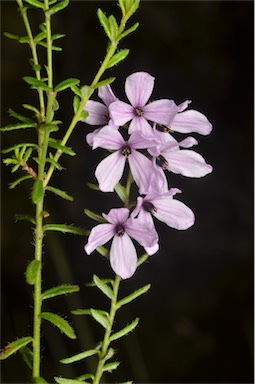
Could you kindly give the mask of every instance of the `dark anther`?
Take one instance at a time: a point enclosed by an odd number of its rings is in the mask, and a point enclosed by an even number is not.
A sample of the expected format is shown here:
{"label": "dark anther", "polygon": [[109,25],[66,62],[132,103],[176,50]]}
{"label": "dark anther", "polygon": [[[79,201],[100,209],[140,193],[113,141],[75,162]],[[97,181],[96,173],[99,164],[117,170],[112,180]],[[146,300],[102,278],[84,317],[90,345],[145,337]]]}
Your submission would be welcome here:
{"label": "dark anther", "polygon": [[117,226],[116,224],[115,231],[116,235],[122,237],[124,235],[125,231],[123,225],[119,224]]}
{"label": "dark anther", "polygon": [[124,146],[121,151],[122,155],[126,157],[128,157],[131,153],[131,148],[128,146]]}
{"label": "dark anther", "polygon": [[161,155],[160,154],[157,158],[156,162],[158,166],[159,165],[163,170],[167,170],[169,166],[169,164],[165,158]]}
{"label": "dark anther", "polygon": [[157,124],[156,127],[157,130],[161,132],[168,133],[169,133],[171,129],[170,126],[160,125],[162,124]]}
{"label": "dark anther", "polygon": [[152,214],[156,212],[157,212],[157,208],[150,202],[145,201],[143,204],[143,206],[144,210]]}
{"label": "dark anther", "polygon": [[143,112],[142,108],[136,108],[135,111],[137,115],[138,116],[142,116],[144,112]]}

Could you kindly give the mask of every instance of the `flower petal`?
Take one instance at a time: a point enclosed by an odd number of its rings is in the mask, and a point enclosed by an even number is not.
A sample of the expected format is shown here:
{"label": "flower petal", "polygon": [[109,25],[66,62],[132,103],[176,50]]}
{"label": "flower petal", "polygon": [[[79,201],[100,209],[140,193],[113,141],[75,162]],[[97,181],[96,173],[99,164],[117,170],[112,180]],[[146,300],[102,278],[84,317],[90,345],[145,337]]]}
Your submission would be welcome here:
{"label": "flower petal", "polygon": [[154,78],[149,74],[145,72],[137,72],[127,77],[125,84],[125,91],[128,99],[134,108],[143,108],[151,96],[154,85]]}
{"label": "flower petal", "polygon": [[157,100],[150,103],[145,106],[143,110],[144,112],[144,117],[149,120],[160,124],[166,125],[171,123],[175,117],[178,111],[178,109],[176,105],[173,100],[165,99],[160,99],[162,100]]}
{"label": "flower petal", "polygon": [[109,105],[109,110],[110,116],[113,121],[114,124],[118,126],[122,126],[123,125],[129,121],[135,116],[135,112],[133,107],[130,105],[124,102],[120,101],[115,101]]}
{"label": "flower petal", "polygon": [[125,223],[129,216],[130,211],[126,208],[114,208],[110,210],[108,214],[104,214],[103,212],[103,217],[109,222],[113,224],[121,224]]}
{"label": "flower petal", "polygon": [[91,231],[88,239],[88,243],[86,244],[84,248],[86,252],[88,255],[92,253],[97,247],[106,243],[114,236],[114,226],[111,224],[104,223],[106,224],[100,224],[93,227]]}
{"label": "flower petal", "polygon": [[198,141],[194,138],[190,136],[188,137],[187,137],[183,140],[178,143],[180,147],[187,148],[189,148],[193,146],[193,145],[197,145],[198,143]]}
{"label": "flower petal", "polygon": [[124,170],[125,162],[125,158],[118,150],[110,155],[100,162],[95,171],[95,175],[98,181],[100,190],[104,192],[113,192],[115,186],[121,178]]}
{"label": "flower petal", "polygon": [[89,114],[87,118],[83,120],[82,121],[88,124],[93,125],[105,125],[108,123],[109,117],[108,108],[104,105],[101,103],[96,101],[88,100],[85,106],[84,110],[88,112]]}
{"label": "flower petal", "polygon": [[93,149],[99,147],[107,149],[114,149],[116,150],[121,148],[125,143],[125,141],[119,131],[109,126],[104,126],[97,134],[94,138],[93,143]]}
{"label": "flower petal", "polygon": [[153,136],[149,138],[144,137],[144,136],[141,131],[137,131],[136,129],[131,135],[128,140],[128,145],[132,148],[139,149],[143,149],[155,146],[157,144],[156,140]]}
{"label": "flower petal", "polygon": [[143,136],[147,138],[154,137],[154,134],[151,126],[146,119],[142,116],[134,116],[129,126],[128,133],[130,134],[138,130],[142,132]]}
{"label": "flower petal", "polygon": [[140,244],[143,246],[150,247],[154,246],[158,241],[158,235],[154,226],[153,222],[151,223],[147,220],[142,219],[138,218],[130,218],[126,221],[125,226],[125,230],[127,234],[133,238]]}
{"label": "flower petal", "polygon": [[140,194],[146,194],[149,188],[150,181],[151,177],[151,161],[146,157],[142,154],[134,149],[132,149],[132,151],[128,158],[129,163],[132,174],[133,177],[136,184],[138,185]]}
{"label": "flower petal", "polygon": [[149,256],[154,255],[159,249],[159,243],[157,243],[152,247],[144,247],[144,248],[146,252]]}
{"label": "flower petal", "polygon": [[112,103],[118,100],[116,96],[114,94],[109,84],[99,87],[98,91],[98,95],[107,107]]}
{"label": "flower petal", "polygon": [[178,111],[179,113],[184,111],[192,101],[191,100],[187,100],[182,103],[178,105]]}
{"label": "flower petal", "polygon": [[182,133],[186,133],[195,132],[204,135],[209,135],[212,129],[212,125],[208,120],[205,115],[197,111],[193,110],[189,110],[177,114],[171,124],[171,129],[174,131]]}
{"label": "flower petal", "polygon": [[123,279],[130,278],[134,273],[136,269],[137,265],[137,255],[136,250],[132,241],[129,236],[125,233],[123,236],[119,236],[115,235],[113,239],[110,251],[110,261],[113,271]]}
{"label": "flower petal", "polygon": [[96,129],[92,132],[88,133],[86,136],[86,140],[89,146],[93,147],[93,144],[95,136],[100,132],[101,128],[97,128],[99,129]]}

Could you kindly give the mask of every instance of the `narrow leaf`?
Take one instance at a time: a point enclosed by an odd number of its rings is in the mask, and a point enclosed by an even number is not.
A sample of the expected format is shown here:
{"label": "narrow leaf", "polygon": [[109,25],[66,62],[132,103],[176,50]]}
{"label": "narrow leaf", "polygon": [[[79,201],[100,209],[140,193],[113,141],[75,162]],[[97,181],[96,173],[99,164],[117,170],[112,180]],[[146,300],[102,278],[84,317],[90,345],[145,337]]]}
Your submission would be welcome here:
{"label": "narrow leaf", "polygon": [[113,77],[110,77],[110,78],[103,80],[97,83],[95,87],[94,88],[96,89],[102,86],[104,86],[112,83],[117,78]]}
{"label": "narrow leaf", "polygon": [[46,158],[46,162],[47,162],[53,165],[56,169],[61,170],[64,168],[60,165],[61,164],[53,159],[53,154],[52,157],[48,158]]}
{"label": "narrow leaf", "polygon": [[102,280],[97,276],[95,275],[93,275],[93,280],[95,284],[109,299],[113,299],[114,297],[114,295],[112,289]]}
{"label": "narrow leaf", "polygon": [[98,222],[102,223],[106,223],[106,221],[102,216],[97,214],[90,210],[86,209],[84,209],[84,213],[90,218]]}
{"label": "narrow leaf", "polygon": [[25,123],[32,124],[34,125],[35,124],[34,121],[29,118],[26,117],[14,111],[13,109],[9,108],[8,111],[9,115],[16,118],[17,119]]}
{"label": "narrow leaf", "polygon": [[99,353],[100,352],[96,349],[91,349],[75,355],[71,356],[71,357],[60,360],[61,363],[66,364],[72,363],[78,361],[79,361],[86,358]]}
{"label": "narrow leaf", "polygon": [[41,2],[37,0],[24,0],[29,4],[35,6],[35,7],[44,9],[44,2]]}
{"label": "narrow leaf", "polygon": [[94,375],[92,374],[84,374],[80,376],[75,379],[81,380],[90,379],[94,380],[92,379],[94,379]]}
{"label": "narrow leaf", "polygon": [[122,306],[132,301],[137,298],[141,295],[145,293],[150,289],[151,285],[152,284],[148,284],[135,291],[131,294],[127,296],[119,301],[118,300],[117,307],[118,309]]}
{"label": "narrow leaf", "polygon": [[30,285],[34,285],[39,272],[41,263],[40,262],[39,260],[32,260],[28,265],[26,269],[25,275],[26,279],[26,282]]}
{"label": "narrow leaf", "polygon": [[139,321],[139,318],[136,318],[134,321],[119,331],[115,333],[112,334],[110,338],[110,341],[113,341],[118,339],[126,335],[132,331],[134,330],[134,329],[137,325]]}
{"label": "narrow leaf", "polygon": [[100,190],[98,185],[96,184],[90,183],[86,183],[86,184],[90,189],[99,191]]}
{"label": "narrow leaf", "polygon": [[65,34],[55,34],[51,36],[53,42],[54,39],[55,40],[59,39],[65,36]]}
{"label": "narrow leaf", "polygon": [[20,41],[19,40],[20,38],[21,37],[7,32],[4,32],[4,36],[11,39],[16,40]]}
{"label": "narrow leaf", "polygon": [[77,235],[85,236],[88,234],[88,230],[83,229],[72,225],[60,224],[45,224],[43,228],[44,231],[58,231],[64,233],[71,233]]}
{"label": "narrow leaf", "polygon": [[110,25],[109,21],[107,17],[101,9],[99,8],[97,12],[97,15],[101,25],[102,25],[106,34],[110,40],[112,40],[111,29],[110,30]]}
{"label": "narrow leaf", "polygon": [[49,147],[51,147],[60,151],[71,156],[74,156],[75,154],[75,153],[70,147],[64,146],[60,144],[56,141],[53,141],[52,138],[49,142]]}
{"label": "narrow leaf", "polygon": [[44,82],[33,77],[28,76],[24,76],[26,77],[23,77],[23,80],[33,87],[38,88],[40,88],[46,91],[52,91],[52,89],[46,84]]}
{"label": "narrow leaf", "polygon": [[142,264],[148,259],[149,255],[146,253],[145,252],[142,256],[141,255],[137,261],[137,266],[140,266]]}
{"label": "narrow leaf", "polygon": [[46,38],[47,34],[44,30],[43,32],[41,32],[37,35],[34,37],[34,42],[37,43],[45,38]]}
{"label": "narrow leaf", "polygon": [[42,293],[42,300],[44,300],[55,297],[61,295],[65,295],[71,293],[78,292],[79,290],[79,286],[75,285],[60,285],[49,289]]}
{"label": "narrow leaf", "polygon": [[[62,51],[62,48],[57,46],[52,45],[52,47],[51,47],[53,51]],[[42,41],[38,42],[37,44],[46,48],[47,48],[47,43]]]}
{"label": "narrow leaf", "polygon": [[78,309],[76,310],[72,310],[71,313],[75,315],[91,315],[91,310],[89,309]]}
{"label": "narrow leaf", "polygon": [[114,362],[106,364],[103,368],[103,372],[110,372],[110,374],[113,370],[117,369],[117,367],[121,364],[118,362]]}
{"label": "narrow leaf", "polygon": [[[80,97],[76,94],[74,97],[73,101],[73,105],[74,113],[76,114],[79,108],[80,104]],[[71,87],[72,90],[75,88]]]}
{"label": "narrow leaf", "polygon": [[117,64],[121,61],[125,59],[129,53],[129,49],[123,49],[118,52],[110,59],[108,63],[107,68],[110,68]]}
{"label": "narrow leaf", "polygon": [[55,326],[68,337],[72,339],[76,339],[76,335],[75,335],[74,331],[68,322],[64,319],[58,315],[50,312],[42,312],[41,315],[42,318],[50,322]]}
{"label": "narrow leaf", "polygon": [[123,203],[127,203],[129,199],[128,195],[125,188],[118,182],[115,187],[114,189],[117,194],[122,201]]}
{"label": "narrow leaf", "polygon": [[76,85],[80,83],[80,80],[75,78],[69,78],[61,82],[56,86],[54,90],[56,91],[54,92],[59,92],[66,89],[71,87],[72,86]]}
{"label": "narrow leaf", "polygon": [[125,31],[121,34],[120,39],[121,39],[125,37],[129,34],[133,32],[138,28],[139,24],[138,22],[136,23],[131,27]]}
{"label": "narrow leaf", "polygon": [[94,309],[91,308],[91,314],[95,320],[99,323],[106,329],[110,328],[110,324],[108,318],[104,315],[101,312],[101,311]]}
{"label": "narrow leaf", "polygon": [[54,377],[55,380],[57,384],[90,384],[90,382],[84,381],[82,381],[78,379],[72,379],[60,377]]}
{"label": "narrow leaf", "polygon": [[14,188],[23,181],[24,181],[33,177],[30,175],[24,175],[13,182],[9,184],[9,188],[12,189]]}
{"label": "narrow leaf", "polygon": [[73,201],[74,200],[72,196],[68,195],[66,192],[59,189],[51,186],[47,186],[47,188],[46,189],[63,198],[64,199],[71,201]]}
{"label": "narrow leaf", "polygon": [[0,354],[0,360],[3,360],[13,354],[21,348],[33,341],[32,337],[23,337],[12,342],[5,347]]}
{"label": "narrow leaf", "polygon": [[22,220],[26,220],[31,222],[32,224],[36,224],[36,222],[35,217],[31,216],[32,215],[20,214],[16,214],[15,217],[16,221]]}
{"label": "narrow leaf", "polygon": [[39,203],[42,200],[44,192],[43,185],[43,181],[38,179],[37,178],[34,182],[32,193],[32,202],[35,204]]}
{"label": "narrow leaf", "polygon": [[107,250],[104,246],[100,246],[96,248],[96,251],[103,256],[108,258],[109,254],[109,250]]}
{"label": "narrow leaf", "polygon": [[69,0],[64,0],[60,2],[59,2],[47,11],[45,12],[47,15],[51,15],[65,8],[69,5]]}
{"label": "narrow leaf", "polygon": [[119,30],[117,22],[114,16],[112,15],[110,15],[108,19],[109,21],[110,28],[111,34],[113,40],[117,40],[116,39],[118,35],[118,32]]}
{"label": "narrow leaf", "polygon": [[23,359],[29,368],[32,370],[33,366],[33,351],[29,348],[25,346],[21,348],[20,349],[19,351]]}
{"label": "narrow leaf", "polygon": [[18,129],[22,129],[35,127],[36,125],[35,123],[31,124],[33,123],[25,123],[23,124],[12,124],[4,127],[0,129],[3,132],[10,131]]}

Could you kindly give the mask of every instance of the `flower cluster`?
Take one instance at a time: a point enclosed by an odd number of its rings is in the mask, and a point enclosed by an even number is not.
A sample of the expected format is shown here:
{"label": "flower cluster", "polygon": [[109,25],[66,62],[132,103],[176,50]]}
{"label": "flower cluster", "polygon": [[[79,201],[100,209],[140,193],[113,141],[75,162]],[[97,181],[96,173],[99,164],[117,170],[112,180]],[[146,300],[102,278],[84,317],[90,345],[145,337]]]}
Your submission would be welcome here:
{"label": "flower cluster", "polygon": [[159,248],[159,238],[154,223],[153,217],[165,223],[170,227],[180,230],[185,230],[194,224],[194,215],[191,209],[175,198],[176,194],[182,192],[176,188],[169,188],[167,171],[189,177],[203,177],[212,171],[211,165],[207,164],[202,156],[189,148],[197,144],[197,140],[190,136],[179,142],[172,136],[173,132],[178,132],[186,134],[193,132],[208,136],[213,126],[204,115],[195,110],[186,110],[191,101],[186,101],[177,106],[173,100],[163,99],[149,102],[154,86],[154,77],[145,72],[137,72],[127,77],[125,84],[125,92],[129,103],[118,100],[112,91],[110,85],[100,86],[98,94],[103,103],[91,100],[87,102],[85,109],[89,114],[83,122],[100,127],[87,135],[87,143],[94,149],[100,147],[108,150],[110,154],[100,162],[95,171],[100,190],[104,192],[112,192],[123,176],[125,165],[128,165],[139,194],[135,207],[132,211],[127,208],[114,208],[107,214],[103,214],[106,223],[96,225],[91,231],[85,249],[88,255],[99,246],[105,244],[113,238],[110,250],[110,261],[113,271],[124,279],[131,277],[135,273],[137,262],[137,252],[130,237],[137,241],[144,248],[148,255],[154,254]]}

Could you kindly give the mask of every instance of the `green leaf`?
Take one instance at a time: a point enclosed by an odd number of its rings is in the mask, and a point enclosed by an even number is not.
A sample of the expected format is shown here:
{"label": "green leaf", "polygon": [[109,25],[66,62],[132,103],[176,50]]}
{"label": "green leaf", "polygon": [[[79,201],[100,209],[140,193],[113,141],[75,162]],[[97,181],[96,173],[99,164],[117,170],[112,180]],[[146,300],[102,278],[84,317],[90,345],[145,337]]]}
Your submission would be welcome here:
{"label": "green leaf", "polygon": [[26,116],[21,115],[13,110],[14,109],[9,108],[8,111],[9,115],[16,118],[17,119],[25,123],[27,123],[35,125],[34,121],[29,118],[25,117]]}
{"label": "green leaf", "polygon": [[11,39],[16,40],[20,41],[18,40],[20,40],[20,36],[15,35],[7,32],[4,32],[4,36]]}
{"label": "green leaf", "polygon": [[100,223],[106,223],[106,221],[102,216],[97,214],[90,210],[86,209],[84,209],[84,213],[90,218]]}
{"label": "green leaf", "polygon": [[91,87],[87,85],[85,85],[80,88],[81,94],[83,99],[87,99],[85,98],[89,99],[91,91]]}
{"label": "green leaf", "polygon": [[32,193],[32,202],[35,204],[39,203],[42,200],[44,192],[43,183],[43,181],[38,179],[37,178],[34,182]]}
{"label": "green leaf", "polygon": [[49,312],[42,312],[40,317],[50,322],[55,326],[68,337],[72,339],[76,339],[76,336],[73,329],[67,321],[60,316],[56,314]]}
{"label": "green leaf", "polygon": [[4,127],[0,129],[3,132],[10,131],[18,129],[22,129],[35,127],[36,125],[35,123],[31,124],[33,123],[25,123],[23,124],[12,124]]}
{"label": "green leaf", "polygon": [[65,295],[71,293],[78,292],[79,290],[79,286],[75,285],[61,285],[54,287],[47,290],[42,293],[42,300],[44,300],[55,297],[61,295]]}
{"label": "green leaf", "polygon": [[99,353],[100,352],[96,349],[91,349],[75,355],[71,356],[71,357],[60,360],[61,363],[66,364],[67,364],[82,360],[86,358]]}
{"label": "green leaf", "polygon": [[[53,51],[62,51],[62,48],[57,46],[52,45],[52,47],[51,47]],[[42,41],[38,42],[37,44],[46,48],[47,48],[47,43]]]}
{"label": "green leaf", "polygon": [[53,34],[51,37],[52,41],[59,39],[66,36],[64,35],[66,34]]}
{"label": "green leaf", "polygon": [[39,64],[35,63],[35,62],[32,58],[28,60],[30,61],[29,62],[31,66],[34,71],[39,71],[41,70],[41,66]]}
{"label": "green leaf", "polygon": [[100,246],[96,248],[96,251],[103,256],[108,258],[109,254],[109,250],[107,250],[104,246]]}
{"label": "green leaf", "polygon": [[47,15],[52,15],[57,12],[65,8],[69,5],[69,0],[64,0],[60,2],[59,2],[47,11],[44,13]]}
{"label": "green leaf", "polygon": [[146,253],[142,255],[142,257],[141,255],[137,261],[137,266],[140,266],[142,264],[148,259],[149,255]]}
{"label": "green leaf", "polygon": [[0,354],[0,360],[3,360],[13,354],[21,348],[33,341],[33,338],[31,337],[25,337],[18,339],[10,343],[4,348]]}
{"label": "green leaf", "polygon": [[100,190],[98,184],[88,183],[85,184],[90,188],[90,189],[99,191]]}
{"label": "green leaf", "polygon": [[91,315],[91,310],[89,309],[78,309],[76,310],[72,310],[71,313],[75,315]]}
{"label": "green leaf", "polygon": [[118,339],[126,335],[132,331],[133,331],[136,326],[137,326],[139,322],[139,318],[136,318],[135,320],[125,327],[119,331],[115,333],[112,334],[110,338],[110,341],[113,341]]}
{"label": "green leaf", "polygon": [[47,34],[44,30],[43,32],[41,32],[37,35],[34,37],[34,41],[37,45],[37,43],[45,38],[46,38]]}
{"label": "green leaf", "polygon": [[123,203],[127,203],[129,201],[129,197],[127,193],[125,188],[118,182],[115,187],[114,189],[117,194],[122,201]]}
{"label": "green leaf", "polygon": [[51,186],[47,186],[47,188],[46,189],[63,198],[64,199],[71,201],[75,200],[74,199],[74,198],[66,193],[66,192],[59,189]]}
{"label": "green leaf", "polygon": [[103,26],[105,32],[109,39],[110,40],[112,40],[112,36],[111,32],[110,23],[107,17],[101,9],[99,8],[97,11],[97,15],[101,25]]}
{"label": "green leaf", "polygon": [[58,162],[53,159],[53,155],[51,154],[50,153],[51,157],[50,158],[46,158],[46,162],[47,162],[53,165],[56,169],[61,170],[64,168],[58,163],[60,162]]}
{"label": "green leaf", "polygon": [[80,381],[82,380],[76,379],[72,379],[60,377],[54,377],[55,380],[57,384],[90,384],[90,382]]}
{"label": "green leaf", "polygon": [[90,114],[86,111],[82,111],[79,118],[79,121],[85,120],[88,116]]}
{"label": "green leaf", "polygon": [[52,138],[49,142],[49,147],[56,149],[62,152],[71,156],[74,156],[75,154],[75,153],[70,147],[64,146],[60,144],[59,143],[58,141],[54,141]]}
{"label": "green leaf", "polygon": [[113,299],[114,298],[114,294],[111,288],[102,280],[97,276],[95,275],[93,275],[93,280],[95,284],[109,299]]}
{"label": "green leaf", "polygon": [[80,376],[75,379],[81,380],[90,379],[94,380],[92,379],[94,379],[94,375],[92,374],[84,374]]}
{"label": "green leaf", "polygon": [[32,260],[28,265],[26,269],[25,275],[26,277],[26,282],[30,285],[34,285],[40,269],[41,263],[39,260]]}
{"label": "green leaf", "polygon": [[54,92],[59,92],[66,89],[71,87],[72,86],[76,85],[80,83],[80,80],[75,78],[69,78],[61,82],[56,86],[54,90],[56,91]]}
{"label": "green leaf", "polygon": [[121,34],[120,39],[124,38],[125,37],[129,34],[133,32],[138,28],[139,24],[139,22],[136,23],[131,27],[125,31]]}
{"label": "green leaf", "polygon": [[23,80],[33,87],[36,88],[40,88],[46,91],[52,91],[52,89],[46,84],[44,82],[33,77],[28,76],[24,76],[26,77],[23,77]]}
{"label": "green leaf", "polygon": [[106,364],[103,368],[103,372],[110,372],[110,374],[113,370],[117,369],[117,367],[121,364],[118,362],[114,362]]}
{"label": "green leaf", "polygon": [[21,348],[20,349],[19,351],[23,359],[29,368],[32,370],[33,366],[33,351],[29,348],[25,346]]}
{"label": "green leaf", "polygon": [[110,78],[103,80],[99,82],[98,82],[94,88],[95,89],[99,88],[99,87],[107,85],[112,83],[117,78],[113,77],[110,77]]}
{"label": "green leaf", "polygon": [[9,184],[9,188],[12,189],[13,189],[19,184],[23,181],[27,180],[28,179],[32,178],[32,176],[30,175],[24,175],[13,182]]}
{"label": "green leaf", "polygon": [[112,38],[112,40],[116,40],[118,35],[119,29],[117,22],[114,16],[112,15],[110,15],[108,19],[109,20],[109,24]]}
{"label": "green leaf", "polygon": [[[76,94],[74,97],[73,101],[73,105],[74,113],[76,114],[79,108],[80,104],[80,97]],[[72,86],[71,89],[73,90]]]}
{"label": "green leaf", "polygon": [[83,229],[72,225],[60,224],[45,224],[43,228],[44,231],[58,231],[64,233],[71,233],[77,235],[85,236],[88,235],[88,230]]}
{"label": "green leaf", "polygon": [[151,285],[152,284],[148,284],[135,291],[131,294],[127,296],[119,301],[118,301],[117,305],[117,309],[118,309],[122,306],[132,301],[137,298],[141,295],[145,293],[150,289]]}
{"label": "green leaf", "polygon": [[35,383],[38,384],[36,383],[40,384],[44,384],[44,383],[48,384],[48,383],[44,378],[40,377],[35,377],[34,380]]}
{"label": "green leaf", "polygon": [[44,2],[41,2],[37,0],[24,0],[29,4],[35,6],[37,8],[45,9],[44,8]]}
{"label": "green leaf", "polygon": [[121,61],[125,59],[129,53],[129,49],[123,49],[118,52],[110,59],[108,63],[107,68],[110,68],[117,64]]}
{"label": "green leaf", "polygon": [[80,99],[82,95],[81,96],[81,92],[80,89],[76,86],[72,86],[70,87],[73,92],[78,96],[79,96]]}
{"label": "green leaf", "polygon": [[15,217],[16,221],[23,220],[25,220],[31,222],[32,224],[36,224],[36,222],[35,217],[29,215],[23,214],[16,214]]}
{"label": "green leaf", "polygon": [[29,45],[30,41],[30,38],[27,36],[23,36],[25,37],[20,37],[19,40],[19,42],[23,44],[24,43],[28,43]]}
{"label": "green leaf", "polygon": [[101,311],[91,308],[91,313],[92,317],[106,329],[109,329],[111,326],[108,319]]}
{"label": "green leaf", "polygon": [[42,117],[40,111],[35,107],[31,105],[27,104],[22,104],[22,106],[26,109],[30,110],[34,112],[37,119],[40,121]]}

